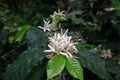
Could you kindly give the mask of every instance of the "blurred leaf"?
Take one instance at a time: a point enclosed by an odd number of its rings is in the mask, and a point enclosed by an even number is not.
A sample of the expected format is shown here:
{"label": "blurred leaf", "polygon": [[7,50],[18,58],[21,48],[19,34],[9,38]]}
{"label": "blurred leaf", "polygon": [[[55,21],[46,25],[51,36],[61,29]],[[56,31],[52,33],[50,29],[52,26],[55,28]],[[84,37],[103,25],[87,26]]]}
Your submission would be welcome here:
{"label": "blurred leaf", "polygon": [[78,55],[79,59],[78,59],[83,67],[84,67],[88,69],[93,72],[93,73],[98,75],[100,78],[109,80],[111,78],[109,73],[107,71],[105,67],[105,61],[102,59],[97,51],[98,50],[93,49],[89,49],[91,50],[85,48],[83,45],[82,47],[78,45],[77,48],[79,52],[78,51]]}
{"label": "blurred leaf", "polygon": [[24,25],[23,27],[22,25],[20,31],[17,32],[15,36],[15,41],[18,41],[16,42],[21,43],[25,36],[27,31],[31,28],[33,27],[29,25]]}
{"label": "blurred leaf", "polygon": [[83,76],[83,72],[82,68],[80,64],[76,59],[72,58],[67,58],[66,61],[66,67],[67,71],[71,74],[70,75],[80,80],[84,80]]}
{"label": "blurred leaf", "polygon": [[118,0],[111,0],[112,3],[115,7],[118,13],[116,14],[120,16],[120,1]]}
{"label": "blurred leaf", "polygon": [[63,20],[61,15],[56,15],[55,18],[52,19],[52,24],[55,26],[57,26],[58,22]]}
{"label": "blurred leaf", "polygon": [[52,22],[53,25],[56,26],[57,26],[57,25],[59,21],[60,20],[53,19]]}
{"label": "blurred leaf", "polygon": [[82,23],[82,24],[86,25],[86,23],[80,18],[76,17],[76,15],[80,15],[79,16],[84,12],[80,11],[74,11],[70,13],[66,16],[69,18],[75,23],[78,24]]}
{"label": "blurred leaf", "polygon": [[35,29],[37,28],[33,29],[32,29],[27,32],[27,37],[28,45],[28,49],[39,48],[40,49],[41,48],[45,48],[47,44],[46,44],[48,41],[48,37],[46,33],[39,29]]}
{"label": "blurred leaf", "polygon": [[[90,26],[89,26],[86,21],[82,18],[80,16],[82,15],[83,11],[74,11],[70,13],[66,16],[69,18],[76,24],[79,24],[84,26],[84,29],[88,30],[92,30],[94,28]],[[78,17],[77,18],[77,16],[78,16]]]}
{"label": "blurred leaf", "polygon": [[41,67],[35,71],[33,77],[33,79],[31,80],[40,80],[41,76],[42,78],[45,73],[46,71],[45,67],[46,69],[45,65],[44,67],[39,66]]}
{"label": "blurred leaf", "polygon": [[61,55],[57,55],[55,56],[48,62],[47,67],[47,79],[51,79],[56,76],[62,72],[65,66],[65,57]]}
{"label": "blurred leaf", "polygon": [[37,65],[38,62],[42,61],[45,55],[43,52],[43,50],[37,49],[32,49],[34,50],[29,50],[22,53],[21,54],[16,61],[13,62],[15,63],[8,65],[8,66],[6,70],[4,80],[24,80],[25,76],[29,73],[31,72],[32,68],[36,65]]}
{"label": "blurred leaf", "polygon": [[120,80],[120,65],[118,61],[115,61],[111,59],[107,59],[109,60],[106,60],[106,69],[111,73],[115,75],[115,80]]}
{"label": "blurred leaf", "polygon": [[[46,45],[47,40],[45,38],[47,37],[43,36],[46,34],[44,33],[43,32],[38,30],[39,29],[31,29],[29,32],[28,30],[27,37],[29,50],[26,51],[20,55],[16,61],[14,61],[14,63],[8,66],[6,71],[5,74],[5,79],[3,80],[23,80],[26,75],[31,72],[32,68],[36,65],[37,65],[38,62],[42,61],[45,56],[44,51],[43,53],[43,49],[47,46],[43,46]],[[36,75],[37,77],[37,74]]]}
{"label": "blurred leaf", "polygon": [[116,8],[119,12],[120,10],[120,1],[118,0],[111,0],[113,4]]}
{"label": "blurred leaf", "polygon": [[14,37],[12,36],[9,37],[9,42],[10,44],[13,43],[14,39]]}
{"label": "blurred leaf", "polygon": [[115,80],[120,80],[120,69],[115,75]]}
{"label": "blurred leaf", "polygon": [[109,60],[106,60],[106,67],[108,71],[115,75],[115,80],[120,80],[120,65],[118,61],[115,61],[111,59],[107,59]]}

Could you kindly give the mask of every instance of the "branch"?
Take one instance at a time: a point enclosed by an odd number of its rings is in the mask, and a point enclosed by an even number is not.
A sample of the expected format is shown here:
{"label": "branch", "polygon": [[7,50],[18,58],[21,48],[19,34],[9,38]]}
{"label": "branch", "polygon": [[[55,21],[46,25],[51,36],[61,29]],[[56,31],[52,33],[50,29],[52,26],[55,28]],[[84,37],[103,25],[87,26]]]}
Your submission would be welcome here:
{"label": "branch", "polygon": [[10,51],[6,53],[2,56],[1,55],[0,59],[2,59],[8,56],[20,48],[24,45],[26,44],[26,40],[23,42],[15,48]]}

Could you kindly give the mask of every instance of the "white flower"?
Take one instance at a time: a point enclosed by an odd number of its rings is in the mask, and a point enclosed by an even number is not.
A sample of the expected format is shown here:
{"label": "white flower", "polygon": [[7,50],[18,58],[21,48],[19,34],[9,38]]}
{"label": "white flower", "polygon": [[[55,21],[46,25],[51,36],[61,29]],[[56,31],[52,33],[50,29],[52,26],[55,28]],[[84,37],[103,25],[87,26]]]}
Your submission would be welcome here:
{"label": "white flower", "polygon": [[112,54],[110,49],[106,50],[102,50],[102,51],[101,57],[105,58],[103,59],[112,58]]}
{"label": "white flower", "polygon": [[63,55],[67,57],[67,58],[72,57],[73,52],[74,53],[77,53],[78,51],[76,48],[75,44],[78,44],[76,43],[71,41],[72,37],[71,36],[67,36],[67,34],[68,30],[67,29],[65,33],[64,34],[61,29],[61,32],[62,33],[54,33],[54,36],[50,37],[49,38],[50,43],[48,44],[49,50],[45,50],[44,52],[48,52],[52,53],[50,52]]}
{"label": "white flower", "polygon": [[46,20],[42,20],[44,21],[44,25],[43,27],[39,26],[37,26],[45,31],[43,32],[50,31],[53,29],[53,25],[51,23],[50,25],[50,20],[45,21]]}
{"label": "white flower", "polygon": [[66,20],[65,15],[66,17],[65,13],[64,15],[65,11],[60,11],[60,10],[59,8],[57,13],[56,10],[53,15],[50,16],[53,18],[53,19],[57,17],[57,16],[62,20]]}

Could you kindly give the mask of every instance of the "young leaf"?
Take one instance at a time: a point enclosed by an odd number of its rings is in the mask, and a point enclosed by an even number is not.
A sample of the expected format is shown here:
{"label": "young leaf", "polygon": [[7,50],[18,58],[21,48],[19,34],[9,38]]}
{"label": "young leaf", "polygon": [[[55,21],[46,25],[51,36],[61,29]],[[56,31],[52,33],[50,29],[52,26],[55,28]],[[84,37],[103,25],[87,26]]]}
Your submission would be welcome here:
{"label": "young leaf", "polygon": [[57,55],[55,56],[48,62],[47,67],[47,79],[50,79],[56,76],[62,72],[65,66],[65,57],[61,55]]}
{"label": "young leaf", "polygon": [[66,67],[67,71],[71,74],[70,75],[80,80],[84,80],[83,77],[83,72],[82,68],[80,64],[76,59],[72,58],[66,58]]}
{"label": "young leaf", "polygon": [[25,36],[27,31],[31,28],[33,27],[29,25],[23,25],[25,26],[21,26],[21,30],[16,33],[15,37],[15,41],[18,41],[18,43],[22,42],[22,40],[23,40]]}
{"label": "young leaf", "polygon": [[59,21],[60,20],[54,19],[53,18],[52,23],[55,27],[56,25],[57,27],[57,25]]}

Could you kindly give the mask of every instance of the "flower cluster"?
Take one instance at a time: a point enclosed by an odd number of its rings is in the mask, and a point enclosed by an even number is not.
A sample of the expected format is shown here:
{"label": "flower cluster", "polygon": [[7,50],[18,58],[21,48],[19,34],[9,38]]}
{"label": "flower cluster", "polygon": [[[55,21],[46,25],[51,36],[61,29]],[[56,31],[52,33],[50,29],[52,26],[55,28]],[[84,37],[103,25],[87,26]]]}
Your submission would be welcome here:
{"label": "flower cluster", "polygon": [[67,58],[72,57],[73,52],[74,53],[77,53],[78,51],[75,46],[75,44],[78,44],[76,43],[71,41],[72,37],[71,36],[67,36],[67,34],[68,30],[67,29],[65,33],[63,33],[62,29],[61,32],[61,33],[56,34],[58,33],[54,33],[54,36],[50,37],[49,38],[50,44],[49,42],[48,47],[51,49],[43,51],[46,52],[50,52],[58,54],[61,54],[67,57]]}
{"label": "flower cluster", "polygon": [[[65,33],[64,34],[61,28],[61,33],[54,33],[53,36],[49,37],[48,36],[50,43],[49,41],[49,45],[48,43],[49,50],[45,50],[44,52],[46,52],[56,54],[60,54],[66,56],[67,58],[72,57],[73,57],[73,54],[78,52],[79,51],[75,48],[77,47],[74,45],[78,43],[71,41],[72,37],[67,35],[68,30],[67,29]],[[56,10],[52,16],[51,14],[52,19],[52,23],[50,20],[43,20],[44,22],[44,26],[43,27],[39,26],[37,26],[45,31],[43,32],[49,31],[49,32],[53,30],[56,30],[57,26],[56,28],[58,22],[61,20],[66,20],[64,12],[66,11],[60,11],[60,10],[59,8],[57,13]]]}
{"label": "flower cluster", "polygon": [[65,15],[66,17],[65,13],[64,15],[65,11],[60,11],[60,10],[59,8],[57,13],[56,10],[53,15],[50,16],[54,19],[57,17],[61,19],[62,20],[66,20]]}
{"label": "flower cluster", "polygon": [[52,16],[51,14],[52,19],[53,19],[51,24],[50,21],[51,20],[43,20],[44,22],[44,26],[43,27],[41,26],[37,26],[40,28],[44,30],[44,32],[49,31],[56,30],[56,24],[61,20],[66,20],[64,12],[66,11],[60,11],[60,10],[59,8],[57,13],[56,10]]}

